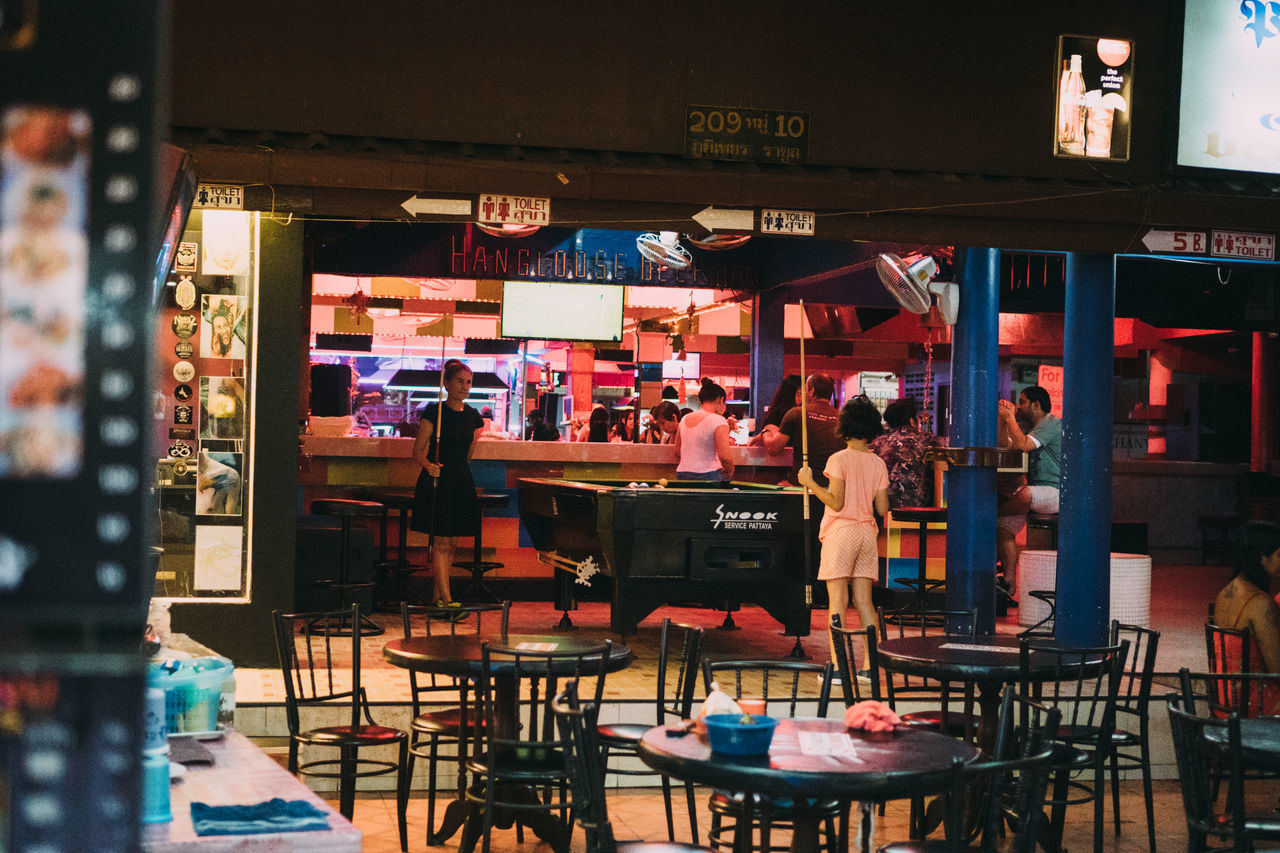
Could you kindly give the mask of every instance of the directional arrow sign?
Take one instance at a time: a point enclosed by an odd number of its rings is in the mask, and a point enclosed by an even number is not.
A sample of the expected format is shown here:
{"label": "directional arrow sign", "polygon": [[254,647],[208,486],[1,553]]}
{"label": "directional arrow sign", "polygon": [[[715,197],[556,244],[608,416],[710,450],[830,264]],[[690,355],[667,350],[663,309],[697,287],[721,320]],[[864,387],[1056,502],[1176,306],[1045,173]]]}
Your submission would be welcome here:
{"label": "directional arrow sign", "polygon": [[1163,230],[1151,229],[1142,237],[1142,244],[1152,253],[1186,253],[1205,254],[1209,250],[1205,232],[1174,230]]}
{"label": "directional arrow sign", "polygon": [[420,198],[416,194],[402,203],[401,207],[415,217],[420,214],[433,214],[469,216],[472,210],[471,199]]}
{"label": "directional arrow sign", "polygon": [[743,231],[752,231],[754,226],[754,211],[750,209],[741,210],[737,209],[717,209],[711,205],[693,215],[692,219],[700,225],[710,231],[720,230]]}

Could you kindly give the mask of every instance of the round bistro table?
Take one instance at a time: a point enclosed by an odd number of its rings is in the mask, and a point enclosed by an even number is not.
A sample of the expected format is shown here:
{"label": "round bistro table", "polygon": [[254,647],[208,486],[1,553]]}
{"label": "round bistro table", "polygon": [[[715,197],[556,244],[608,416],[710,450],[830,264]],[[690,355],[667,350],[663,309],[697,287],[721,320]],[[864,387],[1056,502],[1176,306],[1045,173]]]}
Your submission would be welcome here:
{"label": "round bistro table", "polygon": [[[604,638],[581,636],[509,634],[505,637],[460,634],[403,638],[390,641],[383,648],[383,657],[393,665],[417,672],[477,680],[482,677],[481,644],[487,641],[490,645],[537,651],[555,651],[567,654],[580,653],[604,642]],[[481,812],[464,799],[458,798],[450,802],[446,808],[439,832],[431,835],[433,843],[440,844],[454,834],[460,826],[464,828],[459,844],[459,853],[471,853],[482,833]],[[493,661],[495,701],[498,727],[511,735],[518,729],[518,690],[512,661]],[[519,822],[528,827],[540,838],[554,845],[560,840],[554,821],[548,813],[519,814]],[[623,644],[614,642],[604,668],[611,673],[624,668],[633,660],[630,650]],[[567,677],[574,675],[570,662],[566,661],[562,670],[552,674]]]}
{"label": "round bistro table", "polygon": [[[1018,637],[1011,635],[980,636],[973,639],[942,635],[888,639],[876,645],[881,664],[888,671],[952,682],[971,682],[976,684],[980,714],[977,744],[989,755],[994,744],[1000,698],[1004,685],[1018,682],[1020,678],[1020,642]],[[1045,681],[1054,677],[1055,671],[1050,659],[1032,652],[1029,675],[1032,681]]]}
{"label": "round bistro table", "polygon": [[[1280,717],[1265,717],[1261,718],[1240,718],[1241,748],[1241,756],[1244,762],[1258,769],[1273,771],[1280,771]],[[1205,740],[1223,749],[1228,746],[1228,734],[1225,727],[1211,726],[1203,728]]]}
{"label": "round bistro table", "polygon": [[[811,853],[818,849],[819,814],[805,807],[808,801],[826,799],[874,801],[943,793],[948,783],[947,772],[955,759],[971,761],[980,754],[975,746],[936,732],[900,727],[892,732],[871,734],[847,729],[842,720],[809,718],[780,719],[766,756],[748,757],[713,753],[705,736],[693,733],[678,737],[669,736],[666,727],[656,726],[644,734],[639,745],[639,757],[649,766],[670,777],[725,789],[794,799],[793,853]],[[869,839],[864,835],[864,850]]]}

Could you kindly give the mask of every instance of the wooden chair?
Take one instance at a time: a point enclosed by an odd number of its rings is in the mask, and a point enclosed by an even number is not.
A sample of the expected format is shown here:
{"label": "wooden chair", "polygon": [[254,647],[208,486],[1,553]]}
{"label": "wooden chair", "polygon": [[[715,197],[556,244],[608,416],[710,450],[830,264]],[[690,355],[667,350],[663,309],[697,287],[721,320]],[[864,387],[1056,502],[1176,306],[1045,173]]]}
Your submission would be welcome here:
{"label": "wooden chair", "polygon": [[569,681],[554,701],[553,708],[562,739],[569,747],[565,750],[566,772],[570,780],[576,823],[583,828],[585,836],[585,853],[705,853],[705,848],[674,842],[617,842],[609,819],[604,784],[605,768],[598,732],[598,704],[594,702],[580,702],[577,695],[578,680]]}
{"label": "wooden chair", "polygon": [[[1104,795],[1102,787],[1106,779],[1107,760],[1111,754],[1117,696],[1129,649],[1128,640],[1122,640],[1117,646],[1066,648],[1038,644],[1025,637],[1020,644],[1020,693],[1037,697],[1061,711],[1062,721],[1055,736],[1054,785],[1050,800],[1052,808],[1051,831],[1054,845],[1059,847],[1066,806],[1094,803],[1094,851],[1101,853]],[[1031,656],[1037,657],[1036,668],[1050,670],[1048,679],[1032,675]],[[1081,773],[1083,778],[1071,779],[1073,773]]]}
{"label": "wooden chair", "polygon": [[[703,631],[701,627],[674,622],[664,617],[661,632],[655,700],[655,725],[663,725],[671,718],[682,720],[691,717]],[[642,724],[613,723],[599,725],[597,731],[606,774],[610,772],[620,775],[653,776],[655,771],[645,768],[608,768],[609,755],[638,756],[639,741],[650,725]],[[669,841],[675,841],[670,778],[659,773],[661,779]],[[698,838],[695,789],[692,783],[684,782],[692,838]],[[669,672],[676,671],[672,691],[668,691]]]}
{"label": "wooden chair", "polygon": [[1131,650],[1116,700],[1116,726],[1112,735],[1111,780],[1113,814],[1116,836],[1120,834],[1119,769],[1139,769],[1142,775],[1150,852],[1155,853],[1154,810],[1151,775],[1148,709],[1160,633],[1156,630],[1112,620],[1110,641],[1113,646],[1127,639]]}
{"label": "wooden chair", "polygon": [[[1012,689],[1004,691],[994,760],[966,763],[958,762],[952,768],[944,818],[945,838],[891,843],[880,848],[880,853],[960,853],[964,851],[994,851],[1006,823],[1014,830],[1011,853],[1034,853],[1044,822],[1043,809],[1053,755],[1052,738],[1059,724],[1060,712],[1025,698]],[[969,805],[979,804],[980,847],[967,846]]]}
{"label": "wooden chair", "polygon": [[[1223,718],[1195,716],[1179,697],[1169,697],[1167,705],[1188,831],[1188,851],[1206,851],[1208,837],[1230,839],[1235,851],[1253,851],[1253,841],[1280,840],[1280,821],[1272,816],[1250,815],[1245,812],[1243,762],[1241,750],[1239,717],[1233,713]],[[1227,812],[1217,812],[1215,791],[1211,777],[1214,764],[1227,767],[1228,781]],[[1218,761],[1205,736],[1206,729],[1221,728],[1226,729],[1227,753]]]}
{"label": "wooden chair", "polygon": [[[360,642],[363,626],[358,603],[345,610],[287,614],[277,609],[272,615],[278,655],[285,688],[286,717],[290,735],[288,770],[298,776],[338,779],[340,812],[345,818],[352,818],[356,783],[359,778],[397,773],[397,811],[401,850],[407,851],[406,811],[409,791],[408,732],[374,724],[361,682]],[[303,729],[301,718],[303,709],[350,709],[347,724]],[[338,749],[337,759],[317,759],[299,763],[299,750],[302,745]],[[398,747],[398,760],[392,761],[361,758],[361,750],[378,747]]]}
{"label": "wooden chair", "polygon": [[[435,811],[437,772],[441,746],[450,752],[442,758],[457,765],[457,790],[462,798],[468,785],[465,767],[469,744],[475,742],[477,735],[471,680],[416,672],[409,670],[412,710],[408,766],[411,777],[416,758],[423,758],[428,762],[427,845],[444,843],[436,834]],[[404,638],[414,636],[415,623],[422,626],[418,635],[473,633],[483,635],[483,622],[487,613],[500,617],[501,637],[507,637],[510,603],[491,604],[483,603],[444,607],[410,604],[401,602],[401,613]],[[445,708],[427,708],[445,703]]]}
{"label": "wooden chair", "polygon": [[[567,853],[571,826],[567,791],[569,782],[563,752],[572,746],[557,733],[552,708],[559,678],[594,678],[590,701],[598,705],[603,693],[605,673],[612,644],[609,640],[572,652],[531,650],[482,642],[482,674],[479,687],[481,753],[467,760],[466,767],[476,781],[466,792],[466,799],[482,809],[482,853],[490,852],[492,830],[498,810],[527,822],[541,819],[544,829],[539,834],[550,841],[556,853]],[[559,789],[558,800],[552,796],[552,789]],[[462,847],[469,840],[464,832]]]}
{"label": "wooden chair", "polygon": [[[709,693],[713,682],[732,698],[759,698],[765,701],[766,714],[777,717],[795,717],[801,702],[801,684],[819,684],[815,715],[821,718],[827,716],[834,665],[792,660],[704,660],[702,664],[704,687]],[[711,814],[710,847],[714,850],[734,849],[739,851],[753,848],[768,853],[772,850],[770,839],[772,827],[791,829],[791,804],[763,795],[714,791],[708,805]],[[823,818],[827,853],[837,853],[842,839],[847,835],[848,811],[838,801],[830,800],[816,804]],[[757,848],[752,841],[758,829],[761,844]],[[733,843],[726,842],[725,836],[732,829]],[[723,823],[726,817],[733,821],[728,827]],[[837,817],[840,821],[839,833],[836,827]]]}

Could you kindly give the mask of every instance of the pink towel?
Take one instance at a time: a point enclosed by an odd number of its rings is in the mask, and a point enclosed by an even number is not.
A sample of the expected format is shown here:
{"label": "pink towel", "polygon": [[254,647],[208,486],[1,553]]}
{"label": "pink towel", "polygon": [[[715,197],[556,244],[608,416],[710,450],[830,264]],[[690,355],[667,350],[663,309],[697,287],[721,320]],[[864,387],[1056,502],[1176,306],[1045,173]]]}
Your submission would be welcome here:
{"label": "pink towel", "polygon": [[885,703],[874,700],[866,700],[857,703],[847,709],[845,716],[845,723],[847,728],[853,730],[862,730],[870,733],[891,731],[902,722],[897,714]]}

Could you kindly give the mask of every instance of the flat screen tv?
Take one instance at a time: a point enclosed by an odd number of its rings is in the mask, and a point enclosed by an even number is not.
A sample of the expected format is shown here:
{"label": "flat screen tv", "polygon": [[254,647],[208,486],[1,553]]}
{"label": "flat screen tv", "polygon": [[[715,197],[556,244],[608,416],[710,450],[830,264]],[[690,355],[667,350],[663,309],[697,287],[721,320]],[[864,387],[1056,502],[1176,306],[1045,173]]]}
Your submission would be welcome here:
{"label": "flat screen tv", "polygon": [[557,340],[622,341],[624,286],[608,285],[520,281],[505,281],[501,317],[501,337],[509,338]]}
{"label": "flat screen tv", "polygon": [[1226,3],[1215,0],[1186,0],[1182,47],[1176,157],[1177,166],[1269,174],[1280,174],[1280,104],[1276,98],[1276,58],[1280,50],[1280,32],[1276,25],[1276,3]]}

